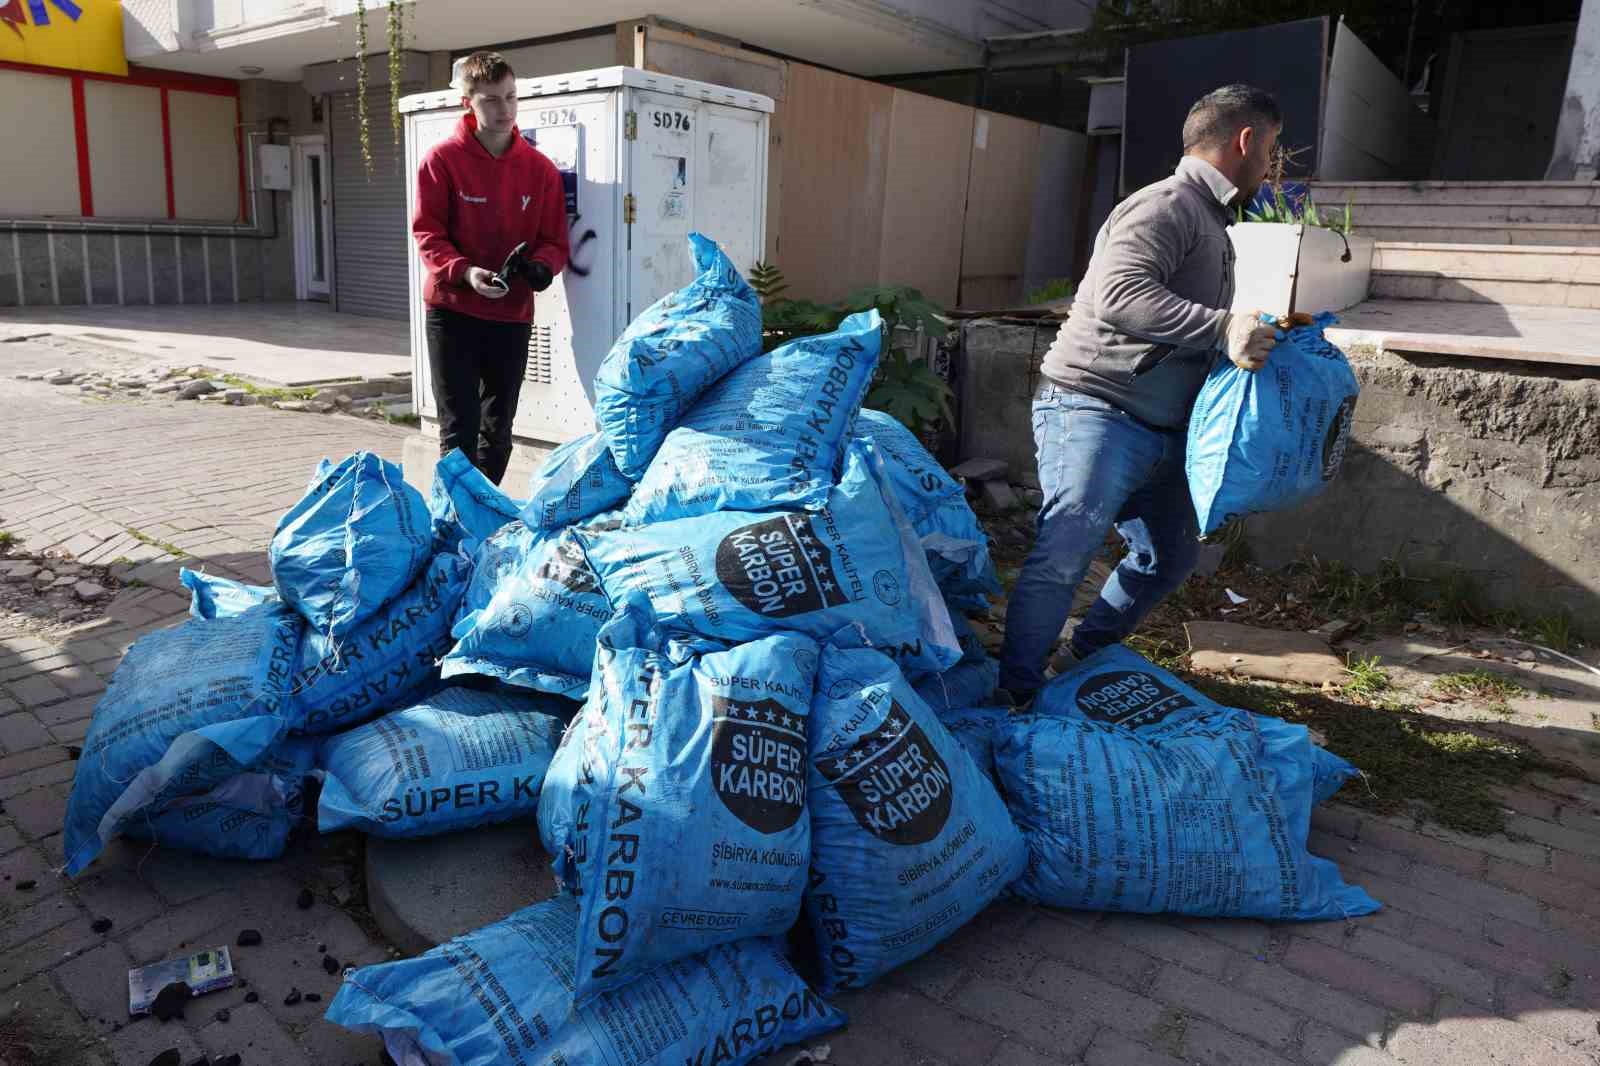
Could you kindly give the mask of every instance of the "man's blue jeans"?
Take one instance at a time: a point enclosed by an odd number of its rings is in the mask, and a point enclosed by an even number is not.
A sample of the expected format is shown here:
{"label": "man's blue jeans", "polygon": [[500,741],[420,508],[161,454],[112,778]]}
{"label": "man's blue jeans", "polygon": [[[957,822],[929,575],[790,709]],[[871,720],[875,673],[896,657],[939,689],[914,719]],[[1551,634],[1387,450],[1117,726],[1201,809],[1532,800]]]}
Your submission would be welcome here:
{"label": "man's blue jeans", "polygon": [[1009,601],[1000,683],[1014,695],[1029,695],[1043,685],[1045,661],[1066,622],[1075,592],[1110,529],[1114,526],[1129,550],[1072,636],[1071,649],[1080,658],[1119,641],[1190,574],[1198,559],[1198,527],[1184,472],[1185,431],[1157,431],[1108,403],[1046,382],[1037,393],[1031,413],[1044,500],[1037,519],[1037,540],[1021,571]]}

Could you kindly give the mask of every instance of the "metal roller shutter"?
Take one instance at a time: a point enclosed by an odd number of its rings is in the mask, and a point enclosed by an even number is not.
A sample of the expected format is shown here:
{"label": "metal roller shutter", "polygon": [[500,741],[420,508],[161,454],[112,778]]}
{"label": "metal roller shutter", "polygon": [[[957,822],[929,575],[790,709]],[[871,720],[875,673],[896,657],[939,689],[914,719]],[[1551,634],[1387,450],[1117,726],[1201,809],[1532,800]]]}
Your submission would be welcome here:
{"label": "metal roller shutter", "polygon": [[[408,315],[407,261],[409,234],[401,151],[397,151],[389,122],[387,88],[373,87],[368,94],[369,140],[374,170],[369,181],[361,157],[355,92],[330,94],[330,134],[333,178],[334,290],[336,309],[348,313],[405,320]],[[403,94],[422,90],[421,84],[405,84]]]}

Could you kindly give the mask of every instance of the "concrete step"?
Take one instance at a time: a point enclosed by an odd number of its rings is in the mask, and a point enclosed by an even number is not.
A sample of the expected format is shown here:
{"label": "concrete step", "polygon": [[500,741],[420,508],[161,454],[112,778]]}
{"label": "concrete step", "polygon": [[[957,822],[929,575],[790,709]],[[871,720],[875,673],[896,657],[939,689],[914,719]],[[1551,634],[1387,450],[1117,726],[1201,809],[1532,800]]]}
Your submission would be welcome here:
{"label": "concrete step", "polygon": [[1374,251],[1371,292],[1373,298],[1475,302],[1583,308],[1600,308],[1600,247],[1585,246],[1491,245],[1403,242],[1379,242]]}
{"label": "concrete step", "polygon": [[1373,259],[1373,271],[1433,272],[1455,277],[1499,277],[1531,280],[1600,282],[1600,248],[1573,246],[1515,245],[1485,245],[1461,243],[1403,242],[1384,241],[1376,244]]}
{"label": "concrete step", "polygon": [[1505,246],[1600,246],[1600,224],[1538,223],[1453,222],[1386,225],[1358,224],[1354,232],[1381,242],[1397,242]]}
{"label": "concrete step", "polygon": [[1434,205],[1515,204],[1585,206],[1600,205],[1600,182],[1449,182],[1424,181],[1416,182],[1313,182],[1313,196],[1318,203],[1343,204],[1348,197],[1358,208],[1364,205]]}
{"label": "concrete step", "polygon": [[[1600,226],[1600,205],[1548,204],[1525,201],[1485,201],[1463,204],[1421,202],[1413,203],[1374,202],[1357,199],[1352,208],[1353,225],[1359,233],[1373,227],[1478,224],[1505,226],[1531,224],[1545,226]],[[1344,206],[1343,199],[1325,199],[1318,193],[1312,197],[1323,218],[1342,218]]]}

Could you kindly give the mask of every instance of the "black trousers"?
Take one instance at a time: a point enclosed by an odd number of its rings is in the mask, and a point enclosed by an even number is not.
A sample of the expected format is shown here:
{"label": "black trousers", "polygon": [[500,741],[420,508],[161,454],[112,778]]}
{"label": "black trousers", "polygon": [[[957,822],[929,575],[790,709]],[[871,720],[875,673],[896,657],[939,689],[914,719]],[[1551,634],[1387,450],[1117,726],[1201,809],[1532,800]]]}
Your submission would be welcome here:
{"label": "black trousers", "polygon": [[458,447],[496,486],[502,481],[512,450],[512,425],[527,364],[531,324],[492,321],[431,306],[426,311],[426,329],[433,392],[439,416],[441,456]]}

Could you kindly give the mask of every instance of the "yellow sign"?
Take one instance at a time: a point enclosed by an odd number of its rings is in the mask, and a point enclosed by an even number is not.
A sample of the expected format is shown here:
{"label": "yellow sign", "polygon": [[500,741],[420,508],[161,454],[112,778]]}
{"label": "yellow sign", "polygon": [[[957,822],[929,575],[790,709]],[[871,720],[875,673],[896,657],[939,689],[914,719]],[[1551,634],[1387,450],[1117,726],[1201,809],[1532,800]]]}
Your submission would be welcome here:
{"label": "yellow sign", "polygon": [[119,0],[0,0],[0,61],[127,76],[128,67],[124,51],[122,14]]}

